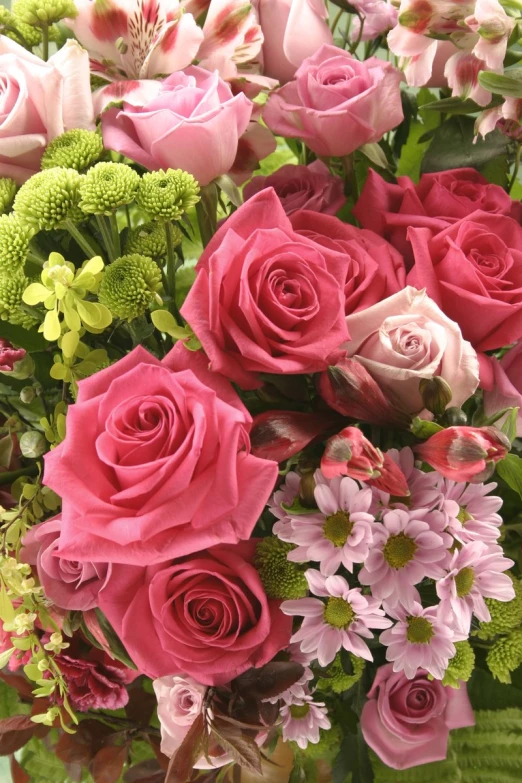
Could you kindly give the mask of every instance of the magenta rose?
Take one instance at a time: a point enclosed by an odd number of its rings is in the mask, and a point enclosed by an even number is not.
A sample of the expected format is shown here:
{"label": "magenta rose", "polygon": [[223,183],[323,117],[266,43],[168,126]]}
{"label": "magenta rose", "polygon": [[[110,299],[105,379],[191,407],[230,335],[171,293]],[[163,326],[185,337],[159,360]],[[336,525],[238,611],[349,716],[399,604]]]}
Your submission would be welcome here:
{"label": "magenta rose", "polygon": [[249,454],[251,418],[235,392],[223,378],[209,372],[204,354],[189,352],[180,342],[161,362],[140,347],[108,368],[80,382],[76,405],[69,406],[66,439],[45,456],[44,482],[62,496],[62,526],[57,554],[69,560],[145,565],[184,555],[212,545],[248,538],[272,490],[277,474],[277,465]]}
{"label": "magenta rose", "polygon": [[268,176],[256,176],[244,188],[243,195],[246,200],[265,188],[272,187],[276,192],[287,215],[299,210],[309,210],[331,215],[335,215],[345,203],[344,184],[341,178],[330,173],[328,167],[321,161],[317,160],[307,166],[290,164],[282,167]]}
{"label": "magenta rose", "polygon": [[152,678],[175,674],[187,674],[199,682],[208,685],[224,684],[251,667],[261,667],[288,644],[291,634],[291,620],[280,613],[279,602],[267,598],[259,576],[252,563],[257,541],[252,539],[232,546],[217,546],[177,561],[142,569],[116,566],[111,581],[100,597],[100,605],[139,670]]}
{"label": "magenta rose", "polygon": [[399,86],[401,79],[401,73],[389,63],[377,58],[360,61],[341,48],[324,44],[315,54],[304,61],[295,75],[295,80],[272,93],[266,106],[263,116],[267,124],[275,134],[300,139],[319,156],[346,156],[365,144],[376,142],[387,132],[399,124],[403,118]]}
{"label": "magenta rose", "polygon": [[116,710],[123,707],[128,703],[129,697],[126,686],[134,680],[138,675],[136,671],[130,669],[101,650],[91,647],[84,656],[79,648],[83,645],[75,640],[67,651],[59,654],[56,658],[56,662],[67,685],[70,702],[73,708],[80,712],[86,712],[92,709]]}
{"label": "magenta rose", "polygon": [[446,759],[450,730],[472,726],[475,722],[465,683],[459,689],[443,686],[440,681],[428,679],[426,671],[420,669],[412,680],[407,679],[403,672],[393,673],[393,664],[386,664],[378,669],[361,715],[361,727],[365,741],[388,767],[399,770]]}
{"label": "magenta rose", "polygon": [[346,275],[344,283],[345,311],[346,315],[365,309],[404,288],[406,283],[406,272],[402,256],[387,242],[373,232],[361,229],[344,223],[335,217],[311,213],[307,211],[298,211],[291,216],[291,223],[296,232],[333,251],[345,255],[347,260]]}
{"label": "magenta rose", "polygon": [[122,154],[150,170],[173,168],[188,171],[203,185],[229,171],[235,161],[239,139],[248,126],[254,105],[241,93],[234,96],[229,86],[217,74],[192,65],[184,71],[177,72],[157,84],[157,95],[141,103],[134,97],[130,101],[123,100],[123,109],[114,106],[102,114],[102,131],[105,146]]}
{"label": "magenta rose", "polygon": [[340,354],[339,347],[348,337],[344,314],[343,288],[346,280],[348,260],[340,249],[331,250],[295,232],[273,189],[267,189],[254,196],[228,218],[206,248],[197,265],[197,277],[182,308],[182,313],[195,332],[209,358],[211,369],[231,379],[247,390],[262,385],[259,373],[295,374],[315,372],[327,368],[330,358]]}
{"label": "magenta rose", "polygon": [[411,228],[408,235],[413,249],[414,265],[407,278],[408,284],[426,289],[429,295],[450,318],[458,323],[465,338],[480,352],[500,348],[508,345],[522,336],[522,227],[512,218],[478,211],[463,218],[435,236],[424,228]]}
{"label": "magenta rose", "polygon": [[62,524],[60,515],[30,528],[24,539],[21,557],[23,561],[36,566],[39,580],[44,590],[45,596],[57,606],[64,609],[85,611],[98,606],[98,594],[110,576],[111,566],[105,563],[78,562],[65,559],[57,555]]}
{"label": "magenta rose", "polygon": [[510,198],[502,187],[490,183],[474,169],[464,168],[422,175],[417,185],[408,176],[399,177],[396,184],[387,182],[377,173],[371,169],[360,197],[353,211],[362,226],[376,232],[388,240],[402,253],[409,263],[413,261],[412,249],[407,237],[408,227],[426,227],[435,235],[450,225],[478,210],[495,214],[511,216],[519,222],[522,218],[522,204]]}
{"label": "magenta rose", "polygon": [[[491,359],[493,377],[491,389],[484,391],[483,401],[485,415],[489,417],[505,408],[518,407],[516,426],[517,437],[522,437],[522,343],[519,343],[505,354],[500,361],[493,357]],[[496,427],[501,427],[506,417],[504,416],[496,423]]]}

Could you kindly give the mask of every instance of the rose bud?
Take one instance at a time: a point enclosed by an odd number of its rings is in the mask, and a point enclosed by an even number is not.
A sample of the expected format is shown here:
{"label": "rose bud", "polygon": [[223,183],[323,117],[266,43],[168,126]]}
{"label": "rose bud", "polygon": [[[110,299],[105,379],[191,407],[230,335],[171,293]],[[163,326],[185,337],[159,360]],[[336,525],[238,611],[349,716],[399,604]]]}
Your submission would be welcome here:
{"label": "rose bud", "polygon": [[436,415],[441,415],[446,409],[452,398],[452,393],[451,388],[447,382],[440,376],[434,376],[432,379],[424,378],[419,382],[419,390],[423,400],[426,409],[430,412]]}
{"label": "rose bud", "polygon": [[479,428],[463,426],[455,426],[440,431],[432,436],[424,443],[414,447],[415,452],[427,463],[445,477],[460,482],[467,482],[477,483],[486,480],[493,472],[495,463],[505,458],[510,450],[510,441],[502,432],[491,426]]}
{"label": "rose bud", "polygon": [[357,427],[347,427],[327,441],[325,451],[321,460],[321,471],[328,480],[338,476],[346,476],[365,481],[374,477],[379,477],[384,461],[383,453],[373,446]]}

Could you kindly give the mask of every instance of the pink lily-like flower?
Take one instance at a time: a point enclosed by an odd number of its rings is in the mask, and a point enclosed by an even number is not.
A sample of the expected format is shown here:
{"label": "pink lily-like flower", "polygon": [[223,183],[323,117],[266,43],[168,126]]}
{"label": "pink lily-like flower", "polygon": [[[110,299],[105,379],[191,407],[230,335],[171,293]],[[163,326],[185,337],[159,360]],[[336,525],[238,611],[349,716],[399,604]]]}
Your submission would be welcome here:
{"label": "pink lily-like flower", "polygon": [[248,0],[212,0],[210,4],[203,29],[204,39],[198,53],[198,59],[201,65],[211,70],[218,68],[223,78],[227,78],[227,73],[222,73],[222,69],[228,66],[227,70],[234,69],[237,76],[237,65],[252,61],[259,55],[263,41],[263,36],[256,12]]}
{"label": "pink lily-like flower", "polygon": [[479,35],[479,40],[472,51],[478,59],[484,61],[487,70],[502,70],[509,38],[517,22],[508,15],[498,0],[477,0],[474,13],[465,19],[465,23],[471,30]]}
{"label": "pink lily-like flower", "polygon": [[79,0],[76,4],[78,11],[77,17],[65,21],[79,41],[89,51],[92,72],[111,81],[126,79],[148,79],[163,75],[169,75],[190,65],[196,56],[203,39],[203,32],[197,25],[193,16],[185,11],[178,0]]}

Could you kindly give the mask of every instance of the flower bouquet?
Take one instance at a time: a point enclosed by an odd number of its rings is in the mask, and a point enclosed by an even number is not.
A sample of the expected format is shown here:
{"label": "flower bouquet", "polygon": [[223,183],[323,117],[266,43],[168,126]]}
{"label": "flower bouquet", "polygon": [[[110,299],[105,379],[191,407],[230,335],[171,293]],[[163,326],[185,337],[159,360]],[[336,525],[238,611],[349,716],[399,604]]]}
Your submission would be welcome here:
{"label": "flower bouquet", "polygon": [[522,146],[522,7],[518,0],[332,0],[18,0],[0,12],[0,745],[14,783],[417,783],[516,783],[522,774],[522,185],[518,178]]}

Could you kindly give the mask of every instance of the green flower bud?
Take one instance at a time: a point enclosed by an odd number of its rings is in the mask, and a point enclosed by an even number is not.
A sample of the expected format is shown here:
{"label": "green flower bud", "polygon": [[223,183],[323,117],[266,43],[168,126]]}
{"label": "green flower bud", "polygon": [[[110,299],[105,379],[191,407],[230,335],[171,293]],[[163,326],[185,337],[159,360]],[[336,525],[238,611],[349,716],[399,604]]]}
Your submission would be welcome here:
{"label": "green flower bud", "polygon": [[15,197],[14,206],[15,213],[25,220],[33,227],[38,230],[51,230],[60,226],[65,219],[78,220],[80,213],[78,208],[80,176],[78,172],[73,169],[51,168],[33,175],[20,189]]}
{"label": "green flower bud", "polygon": [[467,415],[462,409],[453,406],[446,409],[439,421],[441,425],[445,427],[456,426],[463,426],[467,424]]}
{"label": "green flower bud", "polygon": [[72,0],[16,0],[12,7],[13,14],[16,20],[28,25],[41,26],[47,26],[66,18],[72,18],[76,17],[78,12]]}
{"label": "green flower bud", "polygon": [[42,170],[56,167],[73,169],[81,171],[98,161],[104,150],[100,135],[92,131],[81,129],[74,129],[64,133],[51,141],[44,153],[41,164]]}
{"label": "green flower bud", "polygon": [[25,386],[20,392],[20,400],[26,404],[30,404],[34,399],[36,395],[35,390],[33,386]]}
{"label": "green flower bud", "polygon": [[99,301],[108,307],[115,316],[129,321],[144,314],[155,298],[161,287],[161,272],[158,266],[151,258],[136,254],[124,256],[116,260],[105,269],[105,273],[99,289]]}
{"label": "green flower bud", "polygon": [[139,205],[152,216],[162,218],[166,220],[178,220],[186,211],[200,200],[198,184],[192,175],[179,169],[175,170],[169,168],[165,171],[161,170],[144,174],[141,180],[136,198]]}
{"label": "green flower bud", "polygon": [[[148,256],[154,259],[158,259],[164,257],[167,252],[166,237],[164,225],[160,222],[150,222],[139,226],[129,232],[125,247],[125,253],[137,253]],[[182,235],[180,230],[176,227],[172,225],[172,233],[174,246],[180,245],[182,239]]]}
{"label": "green flower bud", "polygon": [[515,592],[515,598],[511,601],[507,602],[503,602],[492,599],[486,598],[485,602],[490,612],[491,618],[491,622],[481,622],[479,628],[474,634],[481,639],[492,639],[499,634],[506,634],[522,625],[522,583],[516,578],[512,574],[508,574],[512,579]]}
{"label": "green flower bud", "polygon": [[34,230],[27,224],[25,220],[15,213],[0,216],[0,269],[7,272],[23,268],[26,260],[29,247],[29,242],[34,234]]}
{"label": "green flower bud", "polygon": [[342,693],[350,689],[361,679],[366,663],[363,659],[357,657],[349,653],[350,660],[353,668],[353,674],[347,674],[344,670],[342,665],[340,652],[338,653],[333,661],[326,670],[325,677],[320,678],[317,685],[318,689],[324,691],[332,691],[337,694]]}
{"label": "green flower bud", "polygon": [[442,682],[443,685],[458,689],[462,681],[467,682],[470,678],[475,665],[475,654],[473,649],[468,641],[455,642],[456,653],[454,657],[450,660]]}
{"label": "green flower bud", "polygon": [[522,628],[514,631],[508,636],[497,641],[487,654],[486,662],[493,676],[501,682],[507,684],[511,684],[511,672],[515,671],[522,663]]}
{"label": "green flower bud", "polygon": [[316,485],[314,474],[314,470],[308,470],[302,474],[299,486],[299,498],[303,506],[307,508],[316,508],[317,506],[314,493]]}
{"label": "green flower bud", "polygon": [[[319,742],[314,744],[310,741],[305,749],[300,751],[305,756],[314,760],[321,760],[332,761],[338,754],[342,739],[342,732],[340,728],[337,724],[332,724],[331,728],[327,730],[323,729],[319,729]],[[296,743],[290,742],[292,747],[297,747]]]}
{"label": "green flower bud", "polygon": [[305,596],[308,590],[307,582],[303,571],[294,563],[287,559],[288,552],[295,549],[294,545],[282,541],[275,536],[262,539],[257,545],[254,564],[262,581],[267,597],[273,599],[297,599]]}
{"label": "green flower bud", "polygon": [[432,413],[436,415],[442,414],[449,404],[452,398],[452,393],[451,388],[447,382],[440,376],[435,376],[430,379],[424,378],[419,383],[419,390],[423,400],[425,408]]}
{"label": "green flower bud", "polygon": [[139,175],[126,164],[110,162],[101,162],[94,166],[83,176],[80,187],[81,209],[88,214],[105,214],[109,215],[116,209],[133,201],[139,182]]}
{"label": "green flower bud", "polygon": [[22,38],[16,33],[20,33],[23,38],[25,43],[32,48],[40,44],[42,39],[41,29],[37,27],[26,24],[15,18],[7,8],[0,6],[0,32],[7,37],[19,44],[22,43]]}
{"label": "green flower bud", "polygon": [[0,214],[4,214],[10,211],[16,192],[16,183],[11,178],[0,178]]}
{"label": "green flower bud", "polygon": [[32,430],[24,433],[19,439],[19,443],[21,452],[24,457],[32,459],[36,459],[44,454],[48,449],[48,445],[43,433]]}

